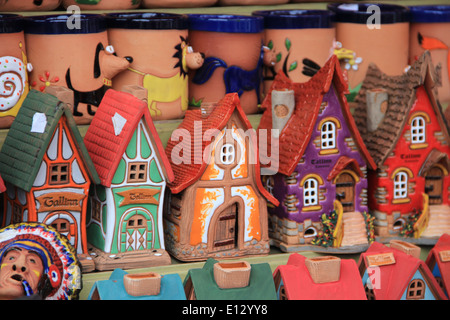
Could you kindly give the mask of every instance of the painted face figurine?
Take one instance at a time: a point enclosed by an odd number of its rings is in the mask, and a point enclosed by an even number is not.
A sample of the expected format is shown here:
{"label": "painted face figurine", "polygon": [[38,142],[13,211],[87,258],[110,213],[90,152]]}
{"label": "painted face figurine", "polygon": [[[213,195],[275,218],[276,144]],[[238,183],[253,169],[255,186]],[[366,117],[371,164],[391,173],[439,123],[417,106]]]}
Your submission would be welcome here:
{"label": "painted face figurine", "polygon": [[72,246],[60,234],[44,225],[33,223],[22,223],[16,225],[12,225],[0,230],[0,300],[29,299],[63,300],[76,298],[81,282],[81,272]]}

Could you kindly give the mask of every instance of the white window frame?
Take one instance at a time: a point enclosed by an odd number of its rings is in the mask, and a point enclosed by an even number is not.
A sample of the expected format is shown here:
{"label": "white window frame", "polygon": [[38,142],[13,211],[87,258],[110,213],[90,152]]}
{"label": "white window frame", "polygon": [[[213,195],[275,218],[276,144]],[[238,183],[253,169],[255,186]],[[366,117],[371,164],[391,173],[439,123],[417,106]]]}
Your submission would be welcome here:
{"label": "white window frame", "polygon": [[417,116],[412,119],[411,124],[410,133],[411,131],[411,143],[414,144],[425,143],[426,141],[426,119],[422,116]]}
{"label": "white window frame", "polygon": [[399,171],[394,177],[394,199],[404,199],[408,197],[408,174],[403,171]]}
{"label": "white window frame", "polygon": [[[331,149],[335,149],[336,147],[336,124],[332,121],[327,121],[322,124],[321,131],[321,149],[324,150]],[[328,136],[331,135],[331,137]]]}
{"label": "white window frame", "polygon": [[316,179],[312,178],[309,178],[304,182],[303,187],[303,204],[305,207],[318,205],[319,203],[319,194],[318,196],[319,183]]}
{"label": "white window frame", "polygon": [[223,165],[229,165],[234,163],[235,159],[235,148],[234,144],[227,144],[229,143],[222,145],[220,153],[220,160]]}

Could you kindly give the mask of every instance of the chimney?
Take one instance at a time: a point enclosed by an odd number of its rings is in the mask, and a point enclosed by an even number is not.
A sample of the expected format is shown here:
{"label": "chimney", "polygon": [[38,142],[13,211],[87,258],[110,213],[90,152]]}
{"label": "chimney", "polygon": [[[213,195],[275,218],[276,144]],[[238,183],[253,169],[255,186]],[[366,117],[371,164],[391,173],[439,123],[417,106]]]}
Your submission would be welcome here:
{"label": "chimney", "polygon": [[322,256],[324,257],[308,258],[304,261],[311,277],[315,284],[325,283],[339,281],[340,277],[340,273],[341,259],[333,256]]}
{"label": "chimney", "polygon": [[388,94],[386,90],[380,88],[378,89],[367,90],[366,94],[367,116],[367,128],[370,133],[376,130],[383,119],[387,109],[388,105]]}
{"label": "chimney", "polygon": [[250,278],[251,268],[250,264],[245,261],[240,262],[219,262],[214,265],[214,278],[220,289],[240,288],[248,286]]}
{"label": "chimney", "polygon": [[[281,132],[290,118],[295,108],[295,94],[293,90],[285,90],[280,90],[282,91],[273,90],[271,94],[272,108],[272,135],[276,138],[278,138]],[[277,128],[279,130],[273,130]]]}
{"label": "chimney", "polygon": [[421,248],[411,243],[405,241],[397,240],[391,240],[390,243],[390,247],[396,249],[414,257],[418,259],[420,259]]}
{"label": "chimney", "polygon": [[202,118],[205,119],[209,117],[209,116],[216,107],[217,107],[218,103],[216,102],[202,102],[200,107],[201,113]]}
{"label": "chimney", "polygon": [[126,274],[124,277],[124,286],[127,293],[133,296],[158,295],[160,293],[161,281],[161,275],[156,273],[150,272],[145,273],[131,274]]}

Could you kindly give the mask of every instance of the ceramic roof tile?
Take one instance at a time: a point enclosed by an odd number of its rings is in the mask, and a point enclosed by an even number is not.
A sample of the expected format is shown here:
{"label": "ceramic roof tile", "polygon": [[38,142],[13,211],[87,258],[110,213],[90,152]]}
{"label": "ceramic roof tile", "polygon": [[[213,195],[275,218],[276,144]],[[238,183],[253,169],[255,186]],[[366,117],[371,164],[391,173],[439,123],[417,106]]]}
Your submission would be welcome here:
{"label": "ceramic roof tile", "polygon": [[106,93],[88,129],[84,138],[84,142],[87,148],[99,175],[102,185],[109,187],[113,178],[120,161],[141,119],[144,118],[150,131],[155,148],[157,149],[165,171],[166,177],[169,181],[173,180],[173,172],[167,159],[163,147],[148,110],[147,104],[131,94],[110,89]]}

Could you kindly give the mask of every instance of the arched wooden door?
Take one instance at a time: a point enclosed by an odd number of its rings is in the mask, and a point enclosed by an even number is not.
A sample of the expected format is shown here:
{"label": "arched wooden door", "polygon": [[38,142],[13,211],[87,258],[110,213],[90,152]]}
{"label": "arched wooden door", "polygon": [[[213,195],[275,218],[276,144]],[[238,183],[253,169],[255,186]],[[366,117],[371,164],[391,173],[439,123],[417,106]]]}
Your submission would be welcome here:
{"label": "arched wooden door", "polygon": [[122,222],[121,241],[120,251],[123,252],[136,251],[150,249],[153,247],[154,241],[154,225],[152,216],[146,209],[141,208],[139,209],[131,209],[124,214],[124,218]]}
{"label": "arched wooden door", "polygon": [[443,178],[444,174],[442,169],[437,166],[434,166],[428,170],[425,176],[425,192],[429,197],[429,204],[434,205],[442,204],[443,182]]}
{"label": "arched wooden door", "polygon": [[345,172],[340,174],[336,181],[336,199],[341,202],[344,212],[350,212],[354,211],[355,207],[354,200],[355,202],[355,181],[351,174]]}
{"label": "arched wooden door", "polygon": [[43,223],[52,227],[61,234],[65,236],[69,241],[74,248],[77,248],[78,240],[78,231],[77,222],[75,218],[69,212],[63,211],[57,211],[49,214],[45,219]]}
{"label": "arched wooden door", "polygon": [[235,203],[228,207],[220,213],[215,226],[213,237],[213,251],[223,251],[232,249],[236,247],[237,243],[237,204]]}

